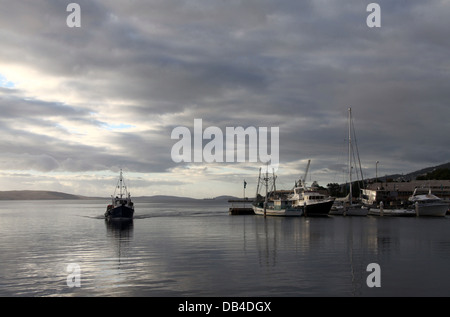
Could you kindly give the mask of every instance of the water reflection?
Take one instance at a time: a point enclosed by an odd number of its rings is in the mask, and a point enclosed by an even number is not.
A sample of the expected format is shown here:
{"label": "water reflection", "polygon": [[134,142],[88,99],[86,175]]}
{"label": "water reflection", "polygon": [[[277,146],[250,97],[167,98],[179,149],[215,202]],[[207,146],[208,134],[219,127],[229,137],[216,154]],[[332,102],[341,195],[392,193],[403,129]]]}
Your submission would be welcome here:
{"label": "water reflection", "polygon": [[390,252],[392,244],[397,244],[393,241],[385,238],[393,236],[391,224],[382,222],[378,219],[341,218],[296,219],[274,218],[255,218],[254,228],[255,242],[259,267],[268,272],[276,272],[279,284],[283,278],[290,282],[285,285],[292,288],[292,280],[298,285],[296,291],[300,293],[308,289],[308,294],[312,294],[316,291],[321,294],[336,295],[334,294],[357,296],[363,295],[367,290],[366,279],[369,274],[366,269],[368,264],[380,262],[385,254]]}
{"label": "water reflection", "polygon": [[264,219],[260,217],[255,218],[253,231],[255,236],[256,249],[258,253],[258,259],[260,266],[276,266],[278,263],[279,253],[283,254],[287,249],[294,254],[307,252],[310,244],[309,226],[308,221],[299,221],[299,219],[272,218],[268,219]]}
{"label": "water reflection", "polygon": [[129,238],[133,236],[133,219],[119,220],[109,220],[105,219],[105,223],[107,228],[108,234],[108,236],[117,238],[121,239],[122,238]]}
{"label": "water reflection", "polygon": [[129,282],[130,261],[132,257],[130,244],[133,240],[134,225],[133,220],[105,220],[106,232],[111,251],[113,251],[114,255],[103,260],[101,272],[96,276],[97,287],[101,289],[110,289],[115,291],[111,294],[118,295],[125,290],[122,286],[128,285],[130,281]]}
{"label": "water reflection", "polygon": [[133,219],[129,220],[105,220],[107,231],[107,237],[111,239],[109,239],[118,259],[120,264],[121,255],[127,255],[127,250],[129,247],[130,242],[133,238]]}

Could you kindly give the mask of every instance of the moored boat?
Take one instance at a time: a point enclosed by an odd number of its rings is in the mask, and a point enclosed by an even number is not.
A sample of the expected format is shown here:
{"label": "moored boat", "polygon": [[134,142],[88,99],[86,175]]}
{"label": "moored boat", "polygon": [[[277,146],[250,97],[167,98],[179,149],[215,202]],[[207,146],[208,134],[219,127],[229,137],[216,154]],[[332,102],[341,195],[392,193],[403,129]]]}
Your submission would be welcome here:
{"label": "moored boat", "polygon": [[127,188],[123,179],[122,170],[120,170],[120,174],[117,187],[116,185],[116,190],[119,188],[119,192],[116,196],[116,191],[114,193],[111,197],[112,199],[111,204],[108,205],[105,214],[104,213],[105,218],[109,220],[113,219],[122,220],[122,219],[127,220],[133,219],[134,213],[134,204],[131,200],[131,196],[127,189]]}
{"label": "moored boat", "polygon": [[409,205],[408,204],[404,205],[403,203],[399,205],[396,205],[392,204],[386,208],[385,207],[383,202],[381,201],[379,205],[367,205],[366,207],[368,210],[368,215],[375,216],[382,216],[405,217],[409,217],[416,216],[416,211]]}
{"label": "moored boat", "polygon": [[292,202],[292,207],[297,208],[303,208],[304,215],[309,217],[312,216],[328,216],[329,213],[334,202],[334,199],[323,195],[311,188],[307,189],[302,186],[294,188],[294,194],[289,198]]}
{"label": "moored boat", "polygon": [[[276,192],[275,186],[275,182],[276,176],[269,177],[268,169],[267,169],[264,177],[261,177],[261,170],[260,168],[257,189],[257,196],[252,205],[253,212],[257,215],[270,216],[278,216],[291,217],[302,216],[304,211],[303,207],[293,206],[292,201],[287,198],[284,194],[280,197],[276,198],[272,196],[269,202],[269,197]],[[259,188],[261,180],[264,182],[265,188],[265,196],[263,200],[263,197],[259,195]],[[272,182],[273,190],[269,195],[268,189],[270,180]]]}
{"label": "moored boat", "polygon": [[428,216],[441,217],[445,216],[450,205],[444,201],[440,198],[432,194],[430,189],[428,194],[417,194],[417,187],[413,194],[409,199],[410,202],[414,204],[415,209],[418,216]]}
{"label": "moored boat", "polygon": [[[259,184],[261,179],[264,181],[266,189],[266,194],[263,201],[261,196],[260,198],[257,196],[252,207],[255,214],[259,215],[272,216],[328,216],[334,201],[334,199],[326,196],[318,192],[315,187],[306,188],[305,181],[307,175],[310,163],[309,159],[306,169],[304,177],[297,182],[293,189],[289,191],[285,191],[278,197],[273,196],[278,191],[274,190],[269,195],[268,186],[269,181],[272,180],[272,185],[275,190],[275,183],[276,176],[269,177],[268,171],[265,172],[265,177],[261,178],[261,169],[258,183],[257,193],[259,190]],[[273,197],[269,200],[269,196]]]}
{"label": "moored boat", "polygon": [[347,201],[347,198],[335,198],[334,202],[329,213],[329,215],[336,216],[343,216],[344,214],[344,202]]}
{"label": "moored boat", "polygon": [[416,214],[414,209],[400,208],[392,208],[387,209],[375,208],[370,208],[368,214],[374,216],[384,216],[405,217],[411,217],[416,215]]}
{"label": "moored boat", "polygon": [[256,215],[264,215],[265,212],[267,216],[274,216],[295,217],[302,216],[304,213],[304,209],[301,207],[284,206],[284,207],[274,205],[272,206],[267,206],[265,211],[263,204],[258,205],[254,205],[252,206],[253,210]]}
{"label": "moored boat", "polygon": [[344,216],[367,216],[368,214],[368,209],[364,206],[361,204],[350,204],[349,206],[345,206],[344,209]]}

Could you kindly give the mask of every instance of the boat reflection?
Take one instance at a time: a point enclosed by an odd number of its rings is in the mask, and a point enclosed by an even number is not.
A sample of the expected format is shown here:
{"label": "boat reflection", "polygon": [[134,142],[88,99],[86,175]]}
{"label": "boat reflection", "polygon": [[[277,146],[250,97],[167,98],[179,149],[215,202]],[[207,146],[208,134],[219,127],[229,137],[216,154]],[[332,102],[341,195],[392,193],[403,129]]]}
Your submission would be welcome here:
{"label": "boat reflection", "polygon": [[[257,263],[262,272],[276,272],[277,279],[289,281],[296,280],[299,286],[297,292],[310,291],[315,288],[319,293],[328,295],[345,294],[352,296],[363,296],[370,290],[366,284],[368,263],[381,263],[382,259],[389,256],[399,242],[390,237],[398,235],[391,232],[396,224],[381,219],[365,217],[311,218],[270,218],[265,219],[256,217],[254,230],[255,234],[255,248],[257,252]],[[286,282],[286,287],[293,286]]]}
{"label": "boat reflection", "polygon": [[107,228],[107,237],[110,238],[111,246],[115,254],[114,258],[118,261],[118,268],[124,258],[128,258],[129,249],[129,245],[133,238],[133,220],[131,219],[129,220],[105,220],[105,224]]}
{"label": "boat reflection", "polygon": [[133,236],[133,219],[116,220],[112,219],[110,220],[106,219],[105,222],[107,229],[108,236],[114,237],[117,238],[128,238]]}

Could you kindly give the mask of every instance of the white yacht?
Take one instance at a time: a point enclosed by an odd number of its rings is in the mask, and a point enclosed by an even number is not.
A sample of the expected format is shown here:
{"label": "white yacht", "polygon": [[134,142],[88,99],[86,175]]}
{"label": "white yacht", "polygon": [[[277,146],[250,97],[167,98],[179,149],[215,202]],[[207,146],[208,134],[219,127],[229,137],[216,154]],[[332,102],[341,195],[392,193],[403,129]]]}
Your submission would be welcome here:
{"label": "white yacht", "polygon": [[417,194],[417,187],[412,195],[409,199],[410,202],[414,203],[417,216],[435,216],[440,217],[445,216],[449,207],[449,204],[431,193],[431,188],[427,194]]}
{"label": "white yacht", "polygon": [[314,190],[314,188],[310,188],[308,189],[302,186],[294,188],[294,194],[287,199],[291,201],[292,207],[297,208],[302,208],[303,206],[305,216],[328,216],[329,213],[334,202],[334,199],[326,196]]}

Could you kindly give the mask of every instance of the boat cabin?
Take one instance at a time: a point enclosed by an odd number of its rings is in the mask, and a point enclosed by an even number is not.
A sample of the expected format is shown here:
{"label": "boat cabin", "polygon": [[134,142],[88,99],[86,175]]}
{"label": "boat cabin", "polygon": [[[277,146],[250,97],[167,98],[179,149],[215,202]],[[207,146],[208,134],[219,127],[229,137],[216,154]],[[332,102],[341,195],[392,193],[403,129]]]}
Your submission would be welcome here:
{"label": "boat cabin", "polygon": [[290,201],[278,199],[273,201],[275,210],[279,210],[284,209],[290,206],[291,204],[291,202]]}
{"label": "boat cabin", "polygon": [[306,192],[302,195],[304,196],[304,200],[322,200],[326,198],[325,196],[316,192]]}

